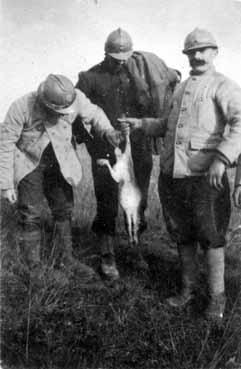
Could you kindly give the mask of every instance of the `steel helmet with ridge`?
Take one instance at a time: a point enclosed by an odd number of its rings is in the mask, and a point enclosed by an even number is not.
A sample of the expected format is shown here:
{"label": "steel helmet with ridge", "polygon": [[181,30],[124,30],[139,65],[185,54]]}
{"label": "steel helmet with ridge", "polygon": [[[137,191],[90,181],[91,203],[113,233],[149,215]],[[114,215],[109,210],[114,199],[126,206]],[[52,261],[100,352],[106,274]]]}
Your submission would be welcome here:
{"label": "steel helmet with ridge", "polygon": [[192,32],[187,35],[185,39],[183,53],[186,54],[194,50],[204,48],[213,48],[217,49],[218,47],[216,41],[211,33],[205,29],[195,28]]}
{"label": "steel helmet with ridge", "polygon": [[49,74],[45,81],[41,83],[38,89],[37,94],[40,101],[45,106],[55,112],[62,114],[69,114],[75,112],[75,107],[77,100],[77,94],[73,84],[68,78],[62,75]]}
{"label": "steel helmet with ridge", "polygon": [[132,55],[133,51],[133,43],[131,38],[129,34],[124,30],[120,28],[116,29],[118,30],[115,30],[109,34],[105,43],[105,53],[116,59],[121,60],[126,60]]}

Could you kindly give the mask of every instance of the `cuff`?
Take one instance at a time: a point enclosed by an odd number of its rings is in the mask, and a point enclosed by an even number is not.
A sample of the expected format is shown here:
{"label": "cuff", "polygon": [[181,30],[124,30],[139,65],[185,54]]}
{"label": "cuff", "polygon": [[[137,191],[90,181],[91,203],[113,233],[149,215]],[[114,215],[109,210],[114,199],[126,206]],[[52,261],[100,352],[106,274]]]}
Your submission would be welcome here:
{"label": "cuff", "polygon": [[219,151],[218,150],[215,154],[215,158],[219,159],[221,161],[227,166],[231,166],[231,162],[230,161],[224,154]]}

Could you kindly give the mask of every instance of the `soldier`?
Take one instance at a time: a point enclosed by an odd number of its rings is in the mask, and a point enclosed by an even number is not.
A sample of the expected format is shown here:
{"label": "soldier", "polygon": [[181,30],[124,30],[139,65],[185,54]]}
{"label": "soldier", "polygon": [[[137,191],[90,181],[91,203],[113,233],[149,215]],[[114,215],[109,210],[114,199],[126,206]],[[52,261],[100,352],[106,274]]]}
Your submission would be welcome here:
{"label": "soldier", "polygon": [[[76,87],[85,93],[90,99],[104,110],[113,127],[118,128],[117,118],[125,116],[143,117],[148,116],[162,116],[164,107],[167,107],[170,96],[180,76],[175,70],[168,68],[162,60],[152,53],[133,51],[133,44],[130,35],[120,28],[110,33],[105,44],[105,57],[103,61],[86,72],[80,72]],[[101,266],[102,272],[107,278],[114,279],[119,278],[119,274],[115,261],[114,250],[115,226],[118,209],[118,187],[105,167],[99,167],[96,163],[99,158],[108,158],[112,166],[115,162],[114,150],[101,142],[93,135],[92,139],[86,137],[86,145],[92,160],[92,169],[97,205],[97,212],[92,229],[98,235],[101,254]],[[147,197],[152,167],[152,144],[140,129],[131,134],[131,147],[136,179],[142,195],[140,214],[140,233],[146,229],[145,211],[147,206]],[[139,254],[134,259],[135,266],[148,267],[143,259],[138,261]],[[76,136],[84,136],[76,131]]]}
{"label": "soldier", "polygon": [[[12,203],[18,200],[18,208],[21,230],[21,235],[18,241],[23,259],[30,271],[40,266],[41,215],[44,204],[44,199],[47,199],[54,221],[54,246],[57,252],[56,261],[57,266],[70,267],[77,264],[72,256],[71,227],[71,217],[73,205],[73,191],[72,186],[79,184],[82,175],[81,166],[72,143],[72,123],[78,115],[86,128],[92,128],[96,135],[114,145],[118,145],[120,133],[114,130],[102,110],[91,102],[83,93],[75,89],[71,81],[64,76],[50,74],[45,81],[41,83],[37,91],[29,93],[15,101],[10,107],[1,127],[0,159],[2,196]],[[83,279],[91,279],[94,273],[93,269],[78,262],[77,268]]]}
{"label": "soldier", "polygon": [[[159,193],[165,220],[170,234],[177,244],[182,268],[182,289],[177,296],[170,297],[167,301],[171,306],[183,308],[193,299],[196,275],[196,251],[198,242],[205,251],[208,270],[208,276],[210,299],[206,312],[206,316],[215,322],[222,321],[225,305],[224,266],[224,254],[225,238],[230,216],[230,191],[226,172],[226,168],[236,160],[241,150],[241,90],[236,84],[220,73],[216,72],[213,62],[218,52],[218,46],[212,34],[206,30],[196,28],[187,36],[185,40],[183,53],[187,55],[191,68],[190,77],[178,86],[174,94],[168,120],[154,119],[130,119],[122,120],[123,131],[126,125],[143,130],[147,134],[157,136],[164,136],[164,150],[160,157],[161,168],[159,180]],[[224,130],[228,124],[230,128],[228,134],[224,137]]]}

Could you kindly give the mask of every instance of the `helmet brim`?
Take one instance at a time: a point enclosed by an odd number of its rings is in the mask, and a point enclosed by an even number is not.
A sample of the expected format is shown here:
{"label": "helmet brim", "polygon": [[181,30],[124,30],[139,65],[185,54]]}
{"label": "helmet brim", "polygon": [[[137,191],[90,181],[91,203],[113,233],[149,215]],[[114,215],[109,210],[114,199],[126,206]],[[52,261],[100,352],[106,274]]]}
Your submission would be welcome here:
{"label": "helmet brim", "polygon": [[107,53],[107,54],[115,59],[120,60],[125,60],[125,61],[129,59],[133,53],[132,49],[131,51],[116,53]]}
{"label": "helmet brim", "polygon": [[213,44],[199,44],[199,45],[185,49],[184,49],[181,51],[185,54],[189,54],[188,53],[193,51],[196,50],[209,48],[218,49],[218,46],[217,46]]}
{"label": "helmet brim", "polygon": [[77,93],[74,100],[71,104],[71,105],[65,108],[59,109],[53,109],[56,113],[63,114],[71,114],[76,112],[77,110],[78,101],[77,100]]}
{"label": "helmet brim", "polygon": [[42,82],[39,87],[37,91],[37,94],[40,101],[44,106],[53,111],[60,114],[71,114],[75,112],[77,108],[78,101],[77,96],[77,92],[76,94],[73,102],[67,107],[62,108],[47,102],[44,98],[43,92],[44,86],[44,82]]}

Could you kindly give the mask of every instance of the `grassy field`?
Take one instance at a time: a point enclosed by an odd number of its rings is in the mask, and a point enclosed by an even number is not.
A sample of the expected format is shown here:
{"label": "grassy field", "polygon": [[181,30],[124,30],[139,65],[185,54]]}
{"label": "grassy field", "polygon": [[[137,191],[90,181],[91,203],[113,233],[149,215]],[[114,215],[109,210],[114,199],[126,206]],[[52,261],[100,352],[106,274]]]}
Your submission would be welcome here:
{"label": "grassy field", "polygon": [[[103,283],[100,279],[90,285],[85,285],[75,276],[70,277],[43,266],[43,273],[32,281],[31,285],[21,266],[17,256],[18,244],[16,236],[16,209],[2,202],[1,249],[2,270],[1,277],[1,368],[8,369],[40,368],[45,369],[69,368],[82,369],[122,369],[126,368],[153,369],[241,369],[241,230],[237,228],[241,223],[241,212],[233,211],[228,238],[228,245],[226,251],[226,273],[227,307],[223,327],[213,329],[205,320],[202,313],[207,302],[206,289],[206,274],[202,251],[199,252],[200,269],[196,302],[184,311],[174,311],[166,305],[165,298],[180,288],[180,268],[178,262],[176,248],[171,242],[166,232],[156,189],[158,170],[158,161],[156,157],[150,190],[148,216],[149,228],[142,240],[144,255],[149,264],[150,272],[145,275],[137,271],[132,261],[132,252],[128,248],[121,214],[118,221],[117,261],[121,275],[121,281],[114,284]],[[80,152],[84,166],[84,177],[81,187],[76,190],[75,225],[73,231],[75,257],[98,269],[98,243],[89,229],[95,210],[93,187],[89,167],[89,159],[83,148]],[[49,228],[45,228],[47,241]],[[229,175],[232,183],[233,174]],[[44,251],[48,245],[45,241]]]}

